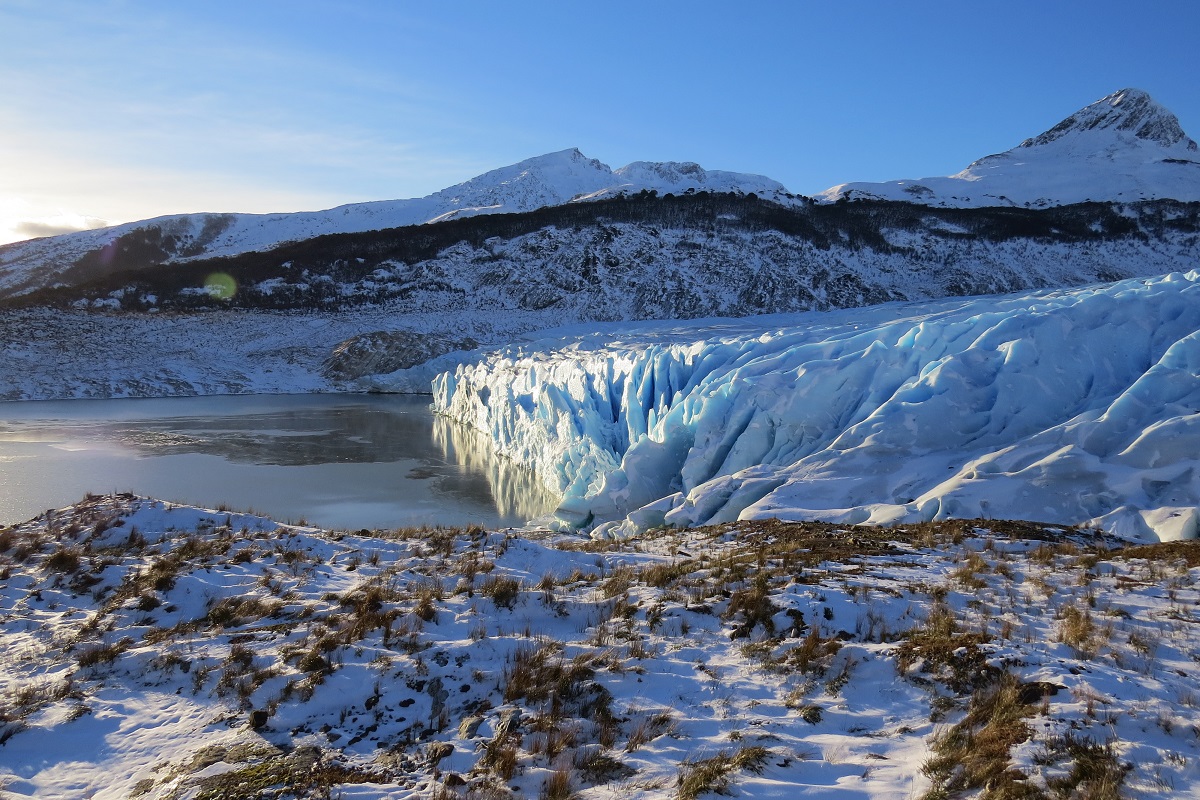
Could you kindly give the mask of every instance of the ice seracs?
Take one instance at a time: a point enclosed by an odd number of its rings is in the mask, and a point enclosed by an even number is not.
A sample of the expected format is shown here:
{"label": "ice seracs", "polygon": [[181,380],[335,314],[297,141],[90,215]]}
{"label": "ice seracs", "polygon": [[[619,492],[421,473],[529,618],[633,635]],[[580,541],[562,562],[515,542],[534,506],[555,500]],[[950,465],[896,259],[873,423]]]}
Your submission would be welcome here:
{"label": "ice seracs", "polygon": [[663,524],[684,526],[769,518],[880,524],[951,518],[996,517],[1098,525],[1132,538],[1193,539],[1200,524],[1200,476],[1194,468],[1200,401],[1200,272],[1069,290],[742,320],[626,324],[593,332],[568,331],[482,357],[434,380],[437,409],[490,435],[498,452],[532,467],[562,499],[558,514],[563,522],[604,533],[630,534]]}
{"label": "ice seracs", "polygon": [[1076,112],[1047,131],[1003,153],[982,158],[955,175],[878,183],[862,182],[841,184],[817,195],[818,200],[829,202],[845,199],[887,199],[950,207],[1013,206],[1042,207],[1082,202],[1129,202],[1165,198],[1187,201],[1200,200],[1200,154],[1195,143],[1184,132],[1177,118],[1142,90],[1124,88]]}

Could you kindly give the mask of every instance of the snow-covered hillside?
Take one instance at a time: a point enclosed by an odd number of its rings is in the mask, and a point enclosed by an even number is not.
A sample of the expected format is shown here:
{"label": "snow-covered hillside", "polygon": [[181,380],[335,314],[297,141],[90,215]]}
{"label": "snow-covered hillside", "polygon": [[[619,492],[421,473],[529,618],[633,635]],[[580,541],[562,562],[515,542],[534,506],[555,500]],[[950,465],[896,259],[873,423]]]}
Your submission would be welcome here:
{"label": "snow-covered hillside", "polygon": [[956,175],[879,183],[860,182],[837,185],[816,196],[821,201],[870,198],[896,200],[945,207],[1019,206],[1034,208],[1089,201],[1133,201],[1162,198],[1190,201],[1200,200],[1200,153],[1195,142],[1184,133],[1176,117],[1144,92],[1136,89],[1122,89],[1086,107],[1045,132],[1008,151],[980,159]]}
{"label": "snow-covered hillside", "polygon": [[[405,312],[557,311],[560,320],[598,320],[750,315],[1071,285],[1193,269],[1200,228],[1200,204],[1157,201],[1127,205],[1090,204],[1049,209],[938,209],[892,202],[815,205],[791,209],[756,198],[725,193],[685,196],[637,197],[552,207],[528,214],[481,217],[430,226],[324,238],[233,258],[198,260],[9,300],[8,305],[46,304],[60,308],[138,311],[258,309],[336,311],[392,304]],[[230,289],[215,292],[207,283],[217,271]]]}
{"label": "snow-covered hillside", "polygon": [[533,466],[550,488],[564,494],[559,514],[567,523],[627,535],[661,524],[692,525],[769,517],[879,523],[983,516],[1094,524],[1137,538],[1194,538],[1199,521],[1200,479],[1193,461],[1200,442],[1200,272],[1069,290],[770,318],[605,326],[597,332],[566,331],[483,355],[435,379],[436,408],[490,435],[499,453]]}
{"label": "snow-covered hillside", "polygon": [[128,496],[91,497],[0,533],[0,782],[7,798],[191,800],[458,799],[692,800],[736,792],[738,797],[929,799],[973,793],[1030,799],[1194,796],[1198,788],[1195,664],[1200,655],[1200,546],[1193,542],[1141,546],[1042,525],[976,521],[871,529],[819,524],[741,523],[705,530],[657,531],[635,543],[584,544],[574,537],[448,529],[331,532]]}
{"label": "snow-covered hillside", "polygon": [[23,293],[64,281],[78,281],[80,269],[71,270],[84,255],[98,254],[85,275],[99,274],[131,248],[145,247],[150,260],[163,263],[199,257],[219,257],[268,249],[283,243],[308,239],[325,234],[359,232],[422,224],[481,214],[520,213],[547,206],[647,190],[662,192],[708,191],[752,193],[787,204],[794,201],[781,184],[761,176],[722,171],[707,171],[693,163],[636,162],[616,171],[572,148],[530,159],[492,171],[422,198],[352,204],[323,211],[280,214],[200,214],[174,215],[0,247],[0,296]]}
{"label": "snow-covered hillside", "polygon": [[[255,276],[254,262],[240,273],[234,261],[217,262],[243,283],[232,302],[199,297],[186,287],[174,296],[178,304],[199,300],[218,307],[191,313],[173,312],[169,286],[149,283],[132,292],[125,286],[64,308],[7,310],[0,313],[0,342],[6,357],[0,373],[0,400],[378,389],[398,385],[394,379],[376,376],[450,350],[447,332],[495,347],[529,332],[573,322],[734,316],[861,306],[882,302],[1057,287],[1195,269],[1200,209],[1170,202],[1115,208],[1001,212],[850,203],[791,212],[746,198],[699,197],[619,202],[583,225],[555,224],[563,210],[544,211],[555,219],[518,235],[481,237],[477,245],[447,235],[425,260],[391,255],[358,265],[355,243],[338,242],[332,256],[306,256],[307,264]],[[406,391],[428,392],[434,364],[398,386]],[[169,277],[179,278],[194,265],[200,280],[215,263],[174,266]],[[343,266],[321,273],[322,258],[333,259]],[[108,309],[122,306],[157,313],[119,313]],[[376,236],[361,246],[365,256],[379,243]]]}
{"label": "snow-covered hillside", "polygon": [[[553,325],[551,315],[510,313],[500,318],[470,318],[461,314],[406,313],[394,307],[339,314],[234,311],[197,314],[105,314],[32,310],[0,313],[0,338],[5,354],[0,376],[0,400],[89,399],[237,394],[283,394],[317,392],[360,391],[371,386],[344,381],[374,367],[385,368],[408,356],[429,357],[427,347],[371,352],[370,344],[405,337],[421,338],[427,344],[449,330],[487,342],[507,341],[517,334]],[[428,393],[431,373],[403,388],[407,392]]]}

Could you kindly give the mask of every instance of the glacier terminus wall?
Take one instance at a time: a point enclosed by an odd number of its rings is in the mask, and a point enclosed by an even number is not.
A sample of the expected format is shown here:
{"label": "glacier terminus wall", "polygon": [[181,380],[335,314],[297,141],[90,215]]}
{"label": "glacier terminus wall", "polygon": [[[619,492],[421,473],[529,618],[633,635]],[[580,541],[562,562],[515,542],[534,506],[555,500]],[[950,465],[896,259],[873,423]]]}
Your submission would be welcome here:
{"label": "glacier terminus wall", "polygon": [[435,409],[486,433],[500,454],[532,467],[549,489],[561,495],[557,522],[603,535],[627,536],[658,525],[694,525],[752,518],[814,519],[874,524],[947,518],[1002,517],[1099,526],[1138,539],[1195,537],[1200,485],[1194,462],[1200,440],[1200,273],[1192,272],[1074,289],[740,319],[613,324],[588,331],[564,329],[475,357],[434,379]]}

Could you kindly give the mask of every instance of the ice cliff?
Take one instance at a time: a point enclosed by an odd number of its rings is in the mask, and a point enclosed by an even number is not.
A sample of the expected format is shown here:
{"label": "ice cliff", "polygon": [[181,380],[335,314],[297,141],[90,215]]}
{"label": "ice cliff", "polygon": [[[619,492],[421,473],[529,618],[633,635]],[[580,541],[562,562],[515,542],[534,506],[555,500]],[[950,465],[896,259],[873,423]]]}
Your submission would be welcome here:
{"label": "ice cliff", "polygon": [[1098,525],[1131,537],[1171,539],[1196,536],[1200,481],[1195,465],[1200,435],[1200,272],[1066,290],[732,320],[622,324],[590,332],[569,329],[483,355],[435,378],[435,407],[489,435],[499,453],[532,467],[562,498],[558,518],[600,534],[623,535],[663,524],[690,525],[769,517],[879,523],[964,517],[1003,517]]}

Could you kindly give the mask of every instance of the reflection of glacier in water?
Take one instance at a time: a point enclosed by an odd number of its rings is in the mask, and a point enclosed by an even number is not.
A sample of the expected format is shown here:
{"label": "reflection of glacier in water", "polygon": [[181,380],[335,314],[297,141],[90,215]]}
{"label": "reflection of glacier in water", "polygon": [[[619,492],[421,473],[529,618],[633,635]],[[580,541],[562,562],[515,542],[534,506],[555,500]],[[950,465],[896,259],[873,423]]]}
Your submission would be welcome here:
{"label": "reflection of glacier in water", "polygon": [[231,396],[150,400],[56,401],[0,404],[0,522],[17,522],[77,500],[87,492],[127,491],[195,505],[252,508],[285,521],[303,519],[330,528],[383,528],[421,524],[517,526],[554,508],[555,502],[525,468],[491,456],[473,434],[448,429],[443,419],[436,434],[428,396],[305,395],[301,396]]}
{"label": "reflection of glacier in water", "polygon": [[435,413],[431,439],[441,450],[445,461],[463,466],[469,473],[485,475],[490,485],[492,497],[501,516],[531,520],[553,513],[559,498],[548,490],[529,467],[517,463],[496,453],[485,436],[461,423]]}

